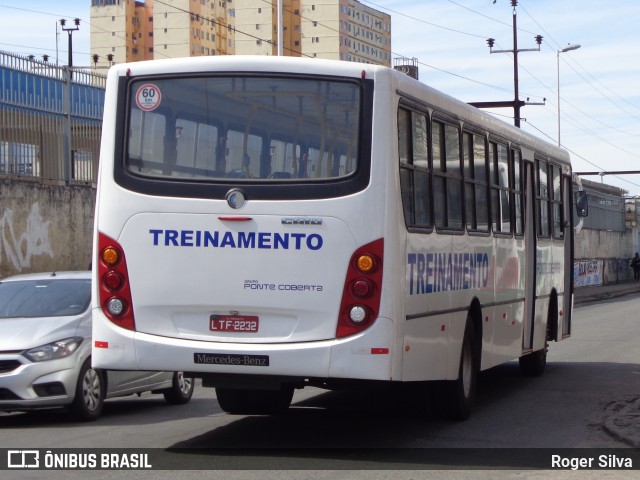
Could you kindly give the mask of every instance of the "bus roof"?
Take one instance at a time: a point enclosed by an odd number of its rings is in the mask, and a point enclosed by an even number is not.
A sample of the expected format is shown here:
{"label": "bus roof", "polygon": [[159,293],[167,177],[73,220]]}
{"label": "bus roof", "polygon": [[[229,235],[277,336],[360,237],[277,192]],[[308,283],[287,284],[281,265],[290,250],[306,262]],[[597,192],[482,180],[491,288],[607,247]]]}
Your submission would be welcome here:
{"label": "bus roof", "polygon": [[499,119],[492,115],[431,87],[400,72],[385,66],[342,61],[311,58],[243,55],[230,55],[226,56],[191,57],[135,62],[114,65],[109,72],[110,77],[114,76],[197,73],[219,71],[297,73],[303,72],[312,75],[327,75],[357,78],[372,78],[388,76],[393,79],[392,84],[399,94],[452,115],[462,121],[469,122],[495,134],[563,162],[569,165],[570,161],[569,153],[565,150],[534,135],[528,133]]}

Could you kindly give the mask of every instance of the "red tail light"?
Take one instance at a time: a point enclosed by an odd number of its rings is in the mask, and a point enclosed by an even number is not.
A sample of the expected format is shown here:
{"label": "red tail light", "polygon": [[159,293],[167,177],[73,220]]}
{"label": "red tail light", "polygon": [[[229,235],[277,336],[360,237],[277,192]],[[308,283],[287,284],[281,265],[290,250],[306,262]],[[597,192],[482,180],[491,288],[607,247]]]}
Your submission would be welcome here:
{"label": "red tail light", "polygon": [[376,319],[379,312],[382,278],[384,239],[379,239],[356,250],[350,260],[343,291],[336,334],[336,338],[340,338],[355,334],[368,328]]}
{"label": "red tail light", "polygon": [[100,305],[103,312],[114,324],[126,329],[135,330],[135,325],[131,293],[125,256],[122,247],[114,240],[99,232],[98,247],[98,263],[97,261]]}

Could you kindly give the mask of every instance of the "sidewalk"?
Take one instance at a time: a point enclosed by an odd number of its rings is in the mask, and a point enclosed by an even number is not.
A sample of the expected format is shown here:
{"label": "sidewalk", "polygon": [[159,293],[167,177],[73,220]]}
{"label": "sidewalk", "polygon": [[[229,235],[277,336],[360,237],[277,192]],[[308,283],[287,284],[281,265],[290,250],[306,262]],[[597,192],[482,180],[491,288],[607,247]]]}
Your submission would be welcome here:
{"label": "sidewalk", "polygon": [[640,294],[640,282],[629,282],[596,286],[581,287],[574,290],[574,304],[577,305],[604,300],[630,294]]}

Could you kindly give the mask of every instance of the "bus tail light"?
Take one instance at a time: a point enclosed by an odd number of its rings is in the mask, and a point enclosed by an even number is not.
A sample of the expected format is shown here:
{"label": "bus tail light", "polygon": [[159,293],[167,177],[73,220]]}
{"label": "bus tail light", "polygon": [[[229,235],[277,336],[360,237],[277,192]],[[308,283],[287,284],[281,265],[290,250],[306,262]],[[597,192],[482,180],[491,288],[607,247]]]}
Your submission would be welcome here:
{"label": "bus tail light", "polygon": [[99,232],[98,247],[98,285],[100,305],[103,312],[114,324],[126,329],[135,330],[135,326],[131,292],[128,277],[128,272],[123,249],[116,241]]}
{"label": "bus tail light", "polygon": [[361,247],[353,254],[350,260],[344,285],[336,333],[336,338],[341,338],[361,332],[370,326],[378,316],[380,301],[382,281],[383,252],[384,242],[382,238]]}

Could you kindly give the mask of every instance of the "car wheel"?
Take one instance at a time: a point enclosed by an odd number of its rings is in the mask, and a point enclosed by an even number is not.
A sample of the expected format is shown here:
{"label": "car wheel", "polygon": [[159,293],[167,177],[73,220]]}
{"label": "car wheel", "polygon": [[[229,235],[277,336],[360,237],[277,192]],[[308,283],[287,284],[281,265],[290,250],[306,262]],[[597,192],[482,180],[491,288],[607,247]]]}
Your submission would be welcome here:
{"label": "car wheel", "polygon": [[91,360],[89,357],[84,363],[81,369],[76,383],[75,396],[70,408],[70,412],[75,419],[82,421],[89,421],[96,420],[101,414],[103,409],[105,394],[104,378],[100,371],[91,368]]}
{"label": "car wheel", "polygon": [[185,404],[189,402],[193,394],[194,388],[194,379],[185,377],[183,372],[174,372],[172,383],[172,387],[164,391],[163,394],[166,401],[171,404],[178,405]]}

